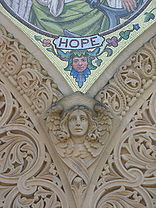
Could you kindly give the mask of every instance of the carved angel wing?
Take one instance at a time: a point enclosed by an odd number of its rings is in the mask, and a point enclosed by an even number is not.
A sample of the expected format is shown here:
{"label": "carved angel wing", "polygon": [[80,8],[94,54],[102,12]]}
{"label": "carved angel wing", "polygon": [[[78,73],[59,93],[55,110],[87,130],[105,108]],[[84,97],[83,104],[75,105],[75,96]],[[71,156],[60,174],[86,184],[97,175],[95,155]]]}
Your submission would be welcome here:
{"label": "carved angel wing", "polygon": [[30,10],[32,5],[32,0],[4,0],[4,1],[14,12],[15,13],[27,21],[29,17]]}
{"label": "carved angel wing", "polygon": [[61,137],[63,139],[61,136],[60,127],[60,114],[63,110],[62,106],[58,105],[55,106],[50,109],[50,112],[46,112],[48,113],[48,118],[47,116],[46,122],[49,132],[53,132],[53,135],[58,137],[59,135],[59,131],[60,133],[60,138],[58,138],[58,140],[60,139],[61,141]]}
{"label": "carved angel wing", "polygon": [[[61,128],[60,123],[61,125],[61,119],[60,114],[62,113],[63,109],[64,108],[60,105],[56,105],[56,106],[51,107],[49,112],[47,112],[48,115],[46,119],[46,124],[48,128],[49,133],[52,135],[52,139],[54,144],[56,148],[58,153],[63,157],[65,157],[65,155],[70,155],[73,150],[72,144],[71,146],[70,143],[70,139],[68,142],[68,136],[65,130]],[[46,118],[46,115],[45,116]]]}
{"label": "carved angel wing", "polygon": [[104,106],[96,105],[95,105],[94,109],[97,114],[95,118],[94,119],[96,123],[96,127],[94,129],[90,134],[90,136],[88,140],[86,140],[85,145],[86,147],[93,157],[97,157],[100,153],[103,148],[104,145],[106,141],[109,137],[112,127],[112,120],[113,116],[112,115],[108,109],[103,107]]}
{"label": "carved angel wing", "polygon": [[97,131],[98,141],[103,145],[110,134],[112,127],[112,118],[113,118],[111,113],[110,112],[107,108],[104,109],[103,107],[99,106],[95,106],[95,110],[97,113],[97,120],[96,118],[97,126]]}

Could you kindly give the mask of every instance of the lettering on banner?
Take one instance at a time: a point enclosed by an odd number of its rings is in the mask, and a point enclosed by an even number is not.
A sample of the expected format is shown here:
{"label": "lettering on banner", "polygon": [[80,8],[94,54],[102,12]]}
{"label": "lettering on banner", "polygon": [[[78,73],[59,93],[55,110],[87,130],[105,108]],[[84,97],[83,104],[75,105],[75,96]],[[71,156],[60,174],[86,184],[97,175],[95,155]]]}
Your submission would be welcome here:
{"label": "lettering on banner", "polygon": [[55,47],[59,49],[75,50],[75,49],[79,50],[82,49],[86,49],[98,47],[102,45],[104,41],[104,38],[98,35],[93,35],[95,36],[83,37],[77,37],[72,38],[60,36],[60,37],[54,40]]}

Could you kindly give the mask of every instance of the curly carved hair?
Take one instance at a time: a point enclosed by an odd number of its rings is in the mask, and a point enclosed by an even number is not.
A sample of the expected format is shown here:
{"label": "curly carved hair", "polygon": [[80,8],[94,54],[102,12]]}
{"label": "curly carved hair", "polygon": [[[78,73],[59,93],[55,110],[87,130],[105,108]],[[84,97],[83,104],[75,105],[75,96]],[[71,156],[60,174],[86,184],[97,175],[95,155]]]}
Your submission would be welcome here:
{"label": "curly carved hair", "polygon": [[81,110],[86,113],[88,120],[89,128],[88,126],[88,131],[86,137],[86,138],[88,141],[92,140],[96,140],[95,135],[93,139],[93,135],[95,131],[97,128],[97,124],[95,118],[94,118],[95,116],[93,111],[87,107],[82,105],[77,105],[79,106],[74,106],[74,107],[62,113],[60,125],[60,129],[62,133],[63,134],[59,135],[61,142],[63,142],[67,141],[70,137],[70,132],[68,126],[68,121],[69,117],[73,111],[77,110]]}

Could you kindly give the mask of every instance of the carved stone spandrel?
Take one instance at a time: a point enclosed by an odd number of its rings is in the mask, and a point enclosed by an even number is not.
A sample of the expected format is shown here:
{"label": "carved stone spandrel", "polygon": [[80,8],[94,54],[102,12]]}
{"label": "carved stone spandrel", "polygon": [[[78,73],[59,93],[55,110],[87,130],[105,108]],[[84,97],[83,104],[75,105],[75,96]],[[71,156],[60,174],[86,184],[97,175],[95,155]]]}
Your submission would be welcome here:
{"label": "carved stone spandrel", "polygon": [[49,133],[53,136],[52,140],[61,158],[76,158],[85,161],[86,159],[86,166],[90,166],[89,165],[88,161],[94,160],[101,152],[103,147],[111,132],[112,128],[112,122],[113,116],[109,110],[103,105],[102,105],[95,100],[84,95],[80,93],[77,93],[72,95],[67,98],[60,100],[57,105],[52,106],[47,116],[46,120],[46,124],[48,128]]}
{"label": "carved stone spandrel", "polygon": [[[60,159],[64,165],[64,169],[71,187],[77,206],[81,208],[88,187],[91,182],[91,177],[94,172],[100,158],[104,155],[108,145],[113,139],[112,135],[117,127],[120,123],[118,118],[112,114],[106,106],[102,105],[94,99],[78,92],[71,95],[60,100],[57,104],[52,106],[43,114],[41,119],[42,125],[46,125],[48,134],[50,135],[52,144],[55,148],[58,154]],[[103,157],[107,157],[106,155]]]}

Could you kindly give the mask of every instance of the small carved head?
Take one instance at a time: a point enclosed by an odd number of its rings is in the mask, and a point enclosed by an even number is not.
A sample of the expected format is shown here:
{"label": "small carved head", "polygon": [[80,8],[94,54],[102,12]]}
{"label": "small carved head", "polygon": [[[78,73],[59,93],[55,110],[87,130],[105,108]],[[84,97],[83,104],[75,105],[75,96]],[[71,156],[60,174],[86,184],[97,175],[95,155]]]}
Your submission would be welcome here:
{"label": "small carved head", "polygon": [[96,127],[96,123],[93,117],[93,113],[90,109],[85,106],[76,106],[63,113],[61,122],[60,123],[60,129],[66,134],[66,138],[64,138],[65,140],[70,138],[79,137],[84,137],[89,138],[89,136],[91,133],[91,131],[94,131]]}
{"label": "small carved head", "polygon": [[83,105],[78,105],[71,108],[65,111],[63,109],[60,105],[56,105],[51,111],[47,119],[47,123],[51,132],[52,132],[55,137],[55,142],[56,146],[64,150],[64,154],[68,154],[68,155],[72,154],[73,148],[77,149],[81,146],[81,150],[77,150],[80,152],[81,151],[90,153],[94,158],[99,154],[100,150],[106,139],[110,133],[111,125],[111,120],[112,118],[110,112],[103,106],[95,105],[93,110]]}

